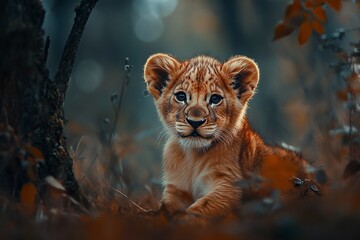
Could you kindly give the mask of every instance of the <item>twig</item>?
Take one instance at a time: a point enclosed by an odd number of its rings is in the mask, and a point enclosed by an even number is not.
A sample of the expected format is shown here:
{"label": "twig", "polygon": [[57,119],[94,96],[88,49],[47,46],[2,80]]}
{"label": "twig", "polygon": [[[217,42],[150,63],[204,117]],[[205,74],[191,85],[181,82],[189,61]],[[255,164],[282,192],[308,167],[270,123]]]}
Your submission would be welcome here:
{"label": "twig", "polygon": [[55,82],[57,87],[64,98],[68,85],[68,83],[72,70],[76,56],[84,29],[92,10],[98,1],[99,0],[81,0],[80,4],[75,10],[76,14],[73,26],[66,42],[64,49],[57,72],[55,76]]}
{"label": "twig", "polygon": [[130,199],[128,196],[119,190],[115,188],[111,187],[104,186],[106,187],[104,188],[108,188],[118,193],[127,199],[135,206],[141,210],[145,212],[149,212],[150,211],[143,208]]}
{"label": "twig", "polygon": [[[48,153],[54,161],[47,161],[50,162],[58,162],[58,159],[62,159],[65,170],[65,186],[68,191],[68,194],[74,197],[86,207],[90,207],[90,203],[81,192],[72,170],[72,160],[67,150],[63,151],[58,145],[58,142],[65,142],[63,135],[64,112],[63,105],[68,84],[82,35],[87,21],[92,11],[98,0],[81,0],[80,4],[75,10],[75,17],[73,25],[65,45],[60,61],[59,67],[54,79],[54,82],[50,84],[50,88],[47,95],[47,101],[51,102],[53,106],[50,111],[51,111],[49,119],[47,124],[50,125],[51,138],[52,136],[58,137],[57,133],[60,129],[61,133],[58,139],[51,141],[51,143],[45,143],[45,145],[50,144]],[[53,167],[58,165],[49,165]],[[47,127],[45,131],[49,131]]]}

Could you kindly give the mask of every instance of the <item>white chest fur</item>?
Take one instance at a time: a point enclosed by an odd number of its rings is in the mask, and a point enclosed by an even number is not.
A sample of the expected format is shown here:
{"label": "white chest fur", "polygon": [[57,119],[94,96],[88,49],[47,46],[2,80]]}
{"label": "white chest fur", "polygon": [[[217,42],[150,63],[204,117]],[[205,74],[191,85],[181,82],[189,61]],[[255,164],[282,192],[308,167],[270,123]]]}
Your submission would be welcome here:
{"label": "white chest fur", "polygon": [[175,186],[179,189],[186,191],[192,194],[194,201],[209,193],[213,187],[211,176],[212,171],[206,163],[206,159],[202,159],[201,157],[195,156],[189,152],[184,154],[182,159],[177,159],[176,161],[172,162],[173,157],[171,153],[164,154],[164,160],[166,163],[164,167],[163,180],[163,185],[170,184]]}

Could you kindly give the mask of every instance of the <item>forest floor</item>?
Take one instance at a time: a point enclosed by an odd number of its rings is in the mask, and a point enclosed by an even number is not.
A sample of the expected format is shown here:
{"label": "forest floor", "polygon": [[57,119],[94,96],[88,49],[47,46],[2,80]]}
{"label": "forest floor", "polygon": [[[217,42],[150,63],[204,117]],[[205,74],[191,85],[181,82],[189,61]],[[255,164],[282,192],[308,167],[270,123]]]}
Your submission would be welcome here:
{"label": "forest floor", "polygon": [[106,191],[101,187],[91,190],[85,188],[84,193],[90,199],[91,209],[87,210],[74,200],[68,196],[53,182],[52,188],[47,191],[48,201],[30,205],[27,199],[17,204],[6,198],[0,198],[0,239],[58,239],[71,238],[94,239],[240,239],[357,239],[360,233],[359,225],[360,221],[360,194],[357,188],[344,187],[337,189],[333,189],[322,196],[288,202],[282,200],[275,190],[272,197],[255,201],[250,201],[243,204],[240,210],[226,217],[215,219],[210,219],[182,214],[170,217],[163,211],[156,211],[159,197],[148,195],[136,203],[113,191]]}

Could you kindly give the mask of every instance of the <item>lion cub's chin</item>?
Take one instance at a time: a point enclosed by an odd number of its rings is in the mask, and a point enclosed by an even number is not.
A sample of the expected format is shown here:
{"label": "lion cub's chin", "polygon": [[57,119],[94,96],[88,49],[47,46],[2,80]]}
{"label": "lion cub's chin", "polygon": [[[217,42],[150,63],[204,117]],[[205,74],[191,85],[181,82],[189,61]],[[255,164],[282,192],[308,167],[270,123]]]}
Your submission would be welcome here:
{"label": "lion cub's chin", "polygon": [[201,150],[205,150],[209,148],[210,148],[212,142],[210,139],[206,139],[201,137],[188,137],[184,138],[180,138],[179,140],[180,144],[183,148],[187,150],[193,148],[199,149]]}

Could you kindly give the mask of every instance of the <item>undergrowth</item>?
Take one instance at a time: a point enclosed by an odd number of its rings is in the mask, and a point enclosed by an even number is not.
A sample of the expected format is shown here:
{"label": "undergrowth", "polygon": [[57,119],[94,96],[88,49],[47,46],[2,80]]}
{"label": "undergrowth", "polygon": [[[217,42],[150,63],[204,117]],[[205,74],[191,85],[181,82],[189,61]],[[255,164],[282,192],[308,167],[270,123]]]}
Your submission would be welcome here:
{"label": "undergrowth", "polygon": [[[347,161],[345,169],[331,169],[331,165],[325,166],[318,177],[327,190],[319,196],[312,185],[304,185],[304,180],[295,178],[289,180],[299,192],[303,186],[306,191],[313,191],[313,196],[289,201],[281,196],[278,190],[272,191],[268,196],[239,203],[239,209],[222,218],[210,219],[198,216],[179,213],[170,217],[166,211],[158,207],[162,190],[158,180],[151,173],[144,171],[147,180],[146,184],[134,181],[133,175],[140,174],[135,172],[134,162],[129,157],[132,152],[147,151],[138,147],[135,137],[136,133],[119,133],[117,125],[121,116],[121,105],[126,86],[129,82],[131,66],[127,58],[125,65],[125,76],[121,83],[120,91],[111,95],[110,100],[114,110],[114,119],[106,118],[95,132],[73,122],[68,123],[68,133],[70,141],[69,151],[74,161],[74,171],[83,193],[90,203],[90,208],[86,208],[66,193],[63,183],[50,176],[43,180],[41,190],[34,189],[29,185],[21,191],[20,201],[3,196],[0,197],[0,239],[61,239],[65,238],[114,239],[152,238],[157,239],[275,239],[355,239],[360,233],[358,226],[360,221],[359,132],[359,58],[359,42],[351,43],[350,51],[340,46],[344,31],[338,31],[332,34],[322,36],[321,48],[332,52],[335,56],[332,66],[335,78],[341,81],[343,88],[333,93],[341,104],[340,112],[346,112],[348,124],[339,126],[339,120],[329,124],[324,129],[328,137],[324,145],[335,142],[337,146],[332,149],[339,157],[338,161]],[[29,168],[35,166],[37,161],[42,161],[41,152],[31,146],[19,144],[18,148],[24,151],[33,164]],[[143,142],[148,142],[149,149],[155,149],[154,134],[150,134]],[[254,176],[254,182],[245,183],[252,186],[261,183],[261,176]],[[343,179],[331,178],[334,171],[343,176]],[[34,173],[28,170],[29,178]]]}

